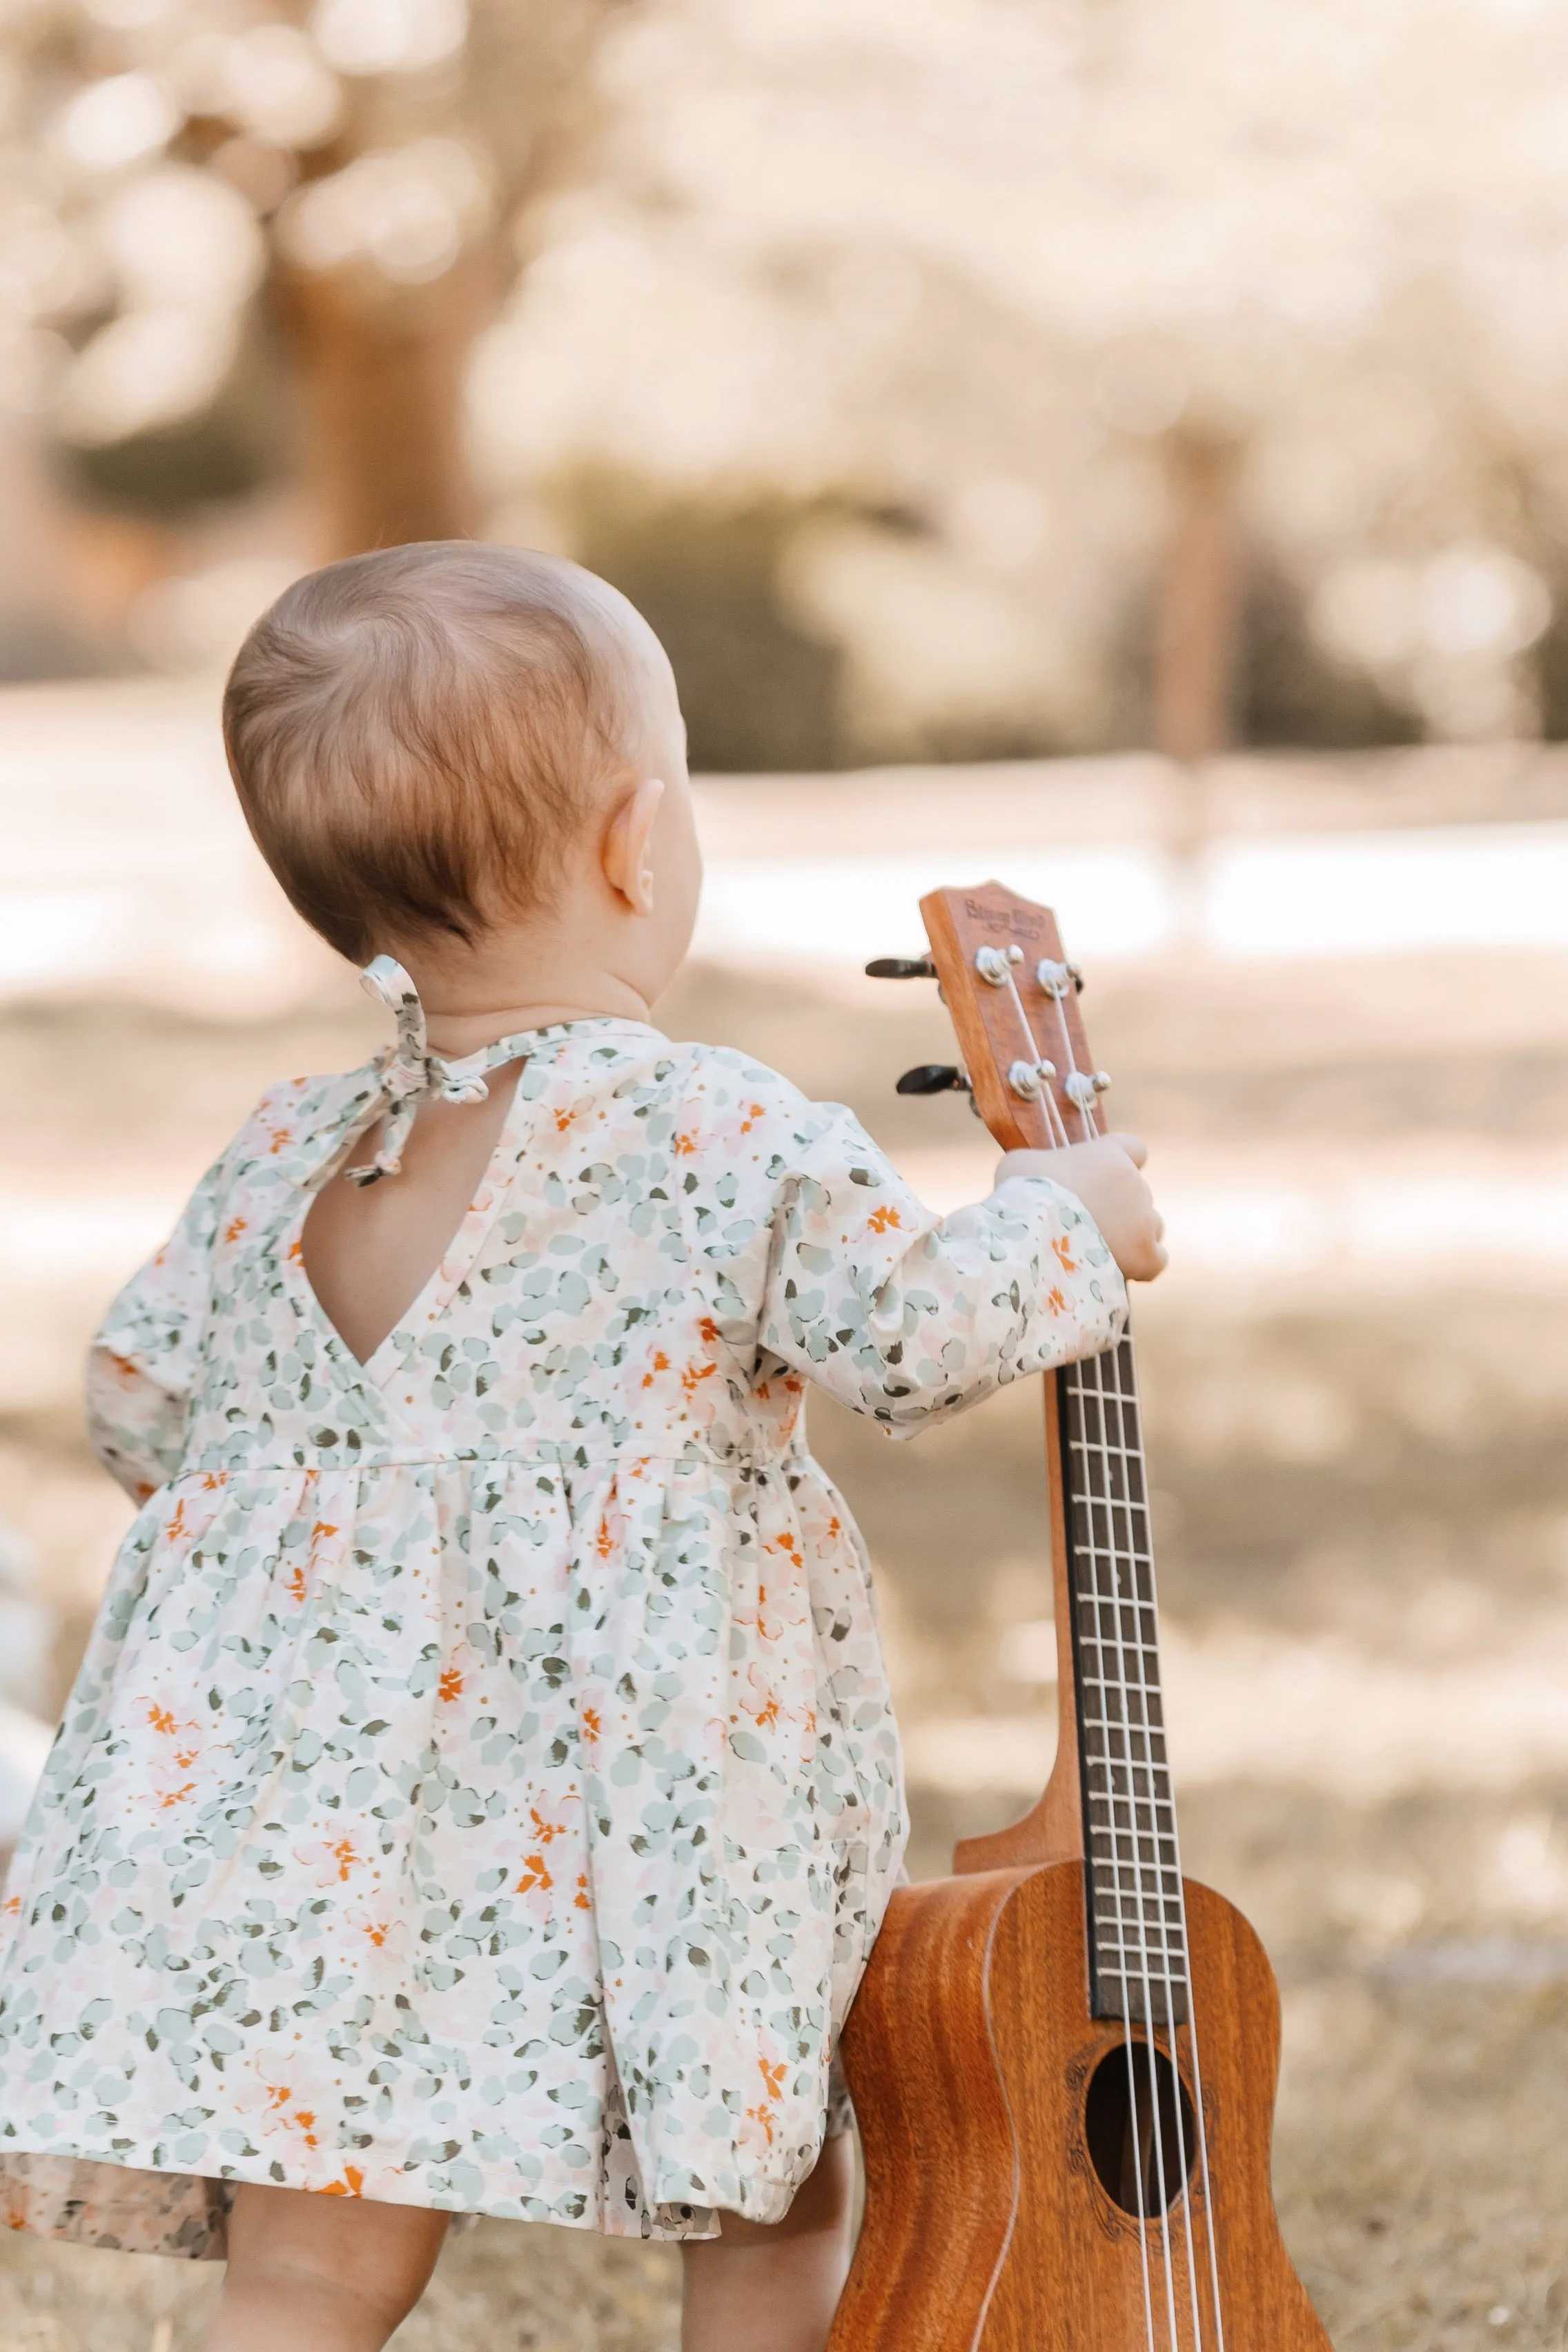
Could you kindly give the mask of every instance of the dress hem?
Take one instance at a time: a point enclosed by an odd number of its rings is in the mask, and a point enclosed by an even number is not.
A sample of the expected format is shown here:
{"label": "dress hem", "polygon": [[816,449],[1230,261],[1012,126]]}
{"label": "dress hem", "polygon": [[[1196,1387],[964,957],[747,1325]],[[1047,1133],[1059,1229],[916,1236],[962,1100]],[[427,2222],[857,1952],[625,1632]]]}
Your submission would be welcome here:
{"label": "dress hem", "polygon": [[[475,2203],[447,2203],[436,2197],[391,2195],[384,2180],[373,2189],[358,2179],[358,2168],[345,2165],[339,2181],[316,2185],[276,2178],[271,2170],[209,2175],[154,2167],[105,2155],[18,2146],[13,2138],[0,2151],[0,2216],[11,2229],[47,2240],[189,2260],[226,2260],[226,2223],[235,2191],[243,2186],[291,2189],[300,2194],[328,2195],[447,2213],[458,2227],[490,2220],[575,2229],[611,2238],[671,2242],[710,2240],[719,2234],[719,2209],[690,2205],[679,2221],[655,2219],[660,2210],[618,2213],[612,2200],[574,2213],[557,2210],[558,2200],[528,2196]],[[770,2208],[763,2220],[781,2220],[795,2192],[779,2187],[752,2200]],[[168,2184],[162,2198],[153,2183]]]}

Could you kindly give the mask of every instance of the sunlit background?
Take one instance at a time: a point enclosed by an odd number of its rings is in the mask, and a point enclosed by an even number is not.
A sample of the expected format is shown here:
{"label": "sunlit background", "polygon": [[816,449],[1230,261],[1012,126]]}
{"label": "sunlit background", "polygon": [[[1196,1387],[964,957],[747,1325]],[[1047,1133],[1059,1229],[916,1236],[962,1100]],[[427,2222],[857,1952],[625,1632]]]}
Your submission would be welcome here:
{"label": "sunlit background", "polygon": [[[103,1306],[270,1078],[359,1060],[381,1036],[351,977],[284,908],[232,808],[216,725],[221,670],[256,612],[310,564],[396,539],[473,533],[572,552],[626,587],[666,637],[689,712],[710,881],[695,960],[663,1015],[671,1031],[739,1043],[858,1110],[937,1206],[984,1189],[991,1158],[961,1103],[899,1100],[898,1071],[952,1050],[934,991],[865,981],[866,957],[918,947],[921,891],[994,875],[1058,907],[1118,1115],[1150,1138],[1173,1265],[1138,1308],[1163,1588],[1172,1735],[1188,1862],[1257,1920],[1283,1980],[1287,2056],[1276,2178],[1287,2237],[1342,2352],[1561,2351],[1568,2321],[1568,14],[1538,0],[3,0],[0,24],[0,1839],[14,1836],[127,1510],[84,1448],[80,1351]],[[907,1738],[921,1874],[1038,1790],[1055,1743],[1036,1398],[1019,1392],[906,1450],[822,1407],[815,1434],[871,1542]],[[667,2352],[676,2289],[668,2253],[491,2224],[453,2245],[408,2352]],[[36,2247],[0,2246],[0,2352],[191,2352],[212,2283],[175,2265]]]}

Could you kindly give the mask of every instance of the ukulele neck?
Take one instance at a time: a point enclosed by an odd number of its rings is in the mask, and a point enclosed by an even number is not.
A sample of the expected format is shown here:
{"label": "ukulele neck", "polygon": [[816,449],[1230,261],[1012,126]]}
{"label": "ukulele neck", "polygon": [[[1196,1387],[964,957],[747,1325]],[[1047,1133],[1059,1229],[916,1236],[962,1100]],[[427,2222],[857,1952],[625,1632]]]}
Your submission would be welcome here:
{"label": "ukulele neck", "polygon": [[1058,1423],[1071,1640],[1071,1673],[1082,1817],[1092,2013],[1165,2024],[1185,2015],[1185,1925],[1174,1810],[1166,1751],[1147,1485],[1131,1339],[1125,1337],[1114,1349],[1059,1370]]}

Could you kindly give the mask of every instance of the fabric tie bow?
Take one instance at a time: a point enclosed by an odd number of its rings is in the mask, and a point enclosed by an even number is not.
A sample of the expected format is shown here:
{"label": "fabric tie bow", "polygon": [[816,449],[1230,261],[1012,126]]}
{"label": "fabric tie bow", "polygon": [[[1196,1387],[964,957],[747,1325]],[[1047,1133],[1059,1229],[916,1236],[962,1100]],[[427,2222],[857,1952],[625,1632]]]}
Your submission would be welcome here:
{"label": "fabric tie bow", "polygon": [[361,987],[395,1014],[397,1042],[377,1057],[378,1087],[386,1105],[383,1140],[372,1162],[343,1171],[347,1181],[363,1187],[401,1172],[401,1156],[420,1103],[438,1099],[457,1104],[474,1103],[488,1098],[485,1069],[495,1066],[489,1048],[458,1061],[447,1061],[429,1051],[425,1011],[412,977],[395,959],[384,954],[374,959],[360,975]]}

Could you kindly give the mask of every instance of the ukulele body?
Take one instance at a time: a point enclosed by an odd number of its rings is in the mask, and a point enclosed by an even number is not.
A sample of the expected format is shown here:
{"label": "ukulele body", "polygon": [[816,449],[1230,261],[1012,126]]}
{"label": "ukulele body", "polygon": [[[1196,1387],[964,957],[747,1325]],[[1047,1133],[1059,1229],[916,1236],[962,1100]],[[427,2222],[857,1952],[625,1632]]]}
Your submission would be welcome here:
{"label": "ukulele body", "polygon": [[[828,2352],[1330,2352],[1329,2341],[1288,2258],[1274,2213],[1268,2166],[1279,2049],[1278,1990],[1261,1945],[1241,1915],[1210,1889],[1184,1881],[1222,2333],[1215,2325],[1206,2193],[1194,2151],[1188,2186],[1144,2231],[1100,2175],[1117,2174],[1105,2127],[1106,2098],[1126,2064],[1123,2024],[1089,2015],[1082,1864],[1073,1861],[952,1877],[897,1891],[844,2033],[843,2052],[866,2156],[866,2218]],[[1189,2027],[1175,2033],[1182,2085],[1195,2109]],[[1189,2243],[1195,2263],[1201,2335],[1194,2329]],[[1137,2063],[1147,2063],[1142,2026],[1134,2024]],[[1135,2202],[1135,2186],[1122,2175],[1120,2196]]]}

